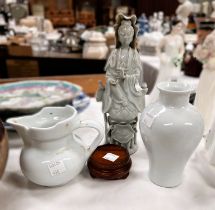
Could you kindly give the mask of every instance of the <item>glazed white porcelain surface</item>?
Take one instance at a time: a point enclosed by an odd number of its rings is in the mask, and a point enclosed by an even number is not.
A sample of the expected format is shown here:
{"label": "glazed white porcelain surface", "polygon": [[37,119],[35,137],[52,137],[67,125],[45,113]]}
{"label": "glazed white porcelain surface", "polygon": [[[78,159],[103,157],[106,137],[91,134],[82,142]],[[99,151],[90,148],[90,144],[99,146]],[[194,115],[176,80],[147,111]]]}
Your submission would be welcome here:
{"label": "glazed white porcelain surface", "polygon": [[208,160],[211,164],[215,166],[215,119],[210,130],[207,136],[206,135],[206,140],[205,144],[206,152]]}
{"label": "glazed white porcelain surface", "polygon": [[140,118],[140,129],[142,138],[148,153],[150,166],[149,171],[149,176],[152,182],[160,186],[167,187],[173,187],[179,185],[182,181],[183,171],[191,155],[201,140],[203,133],[203,122],[202,118],[195,108],[189,103],[189,98],[191,90],[189,86],[185,84],[177,82],[163,82],[158,84],[158,88],[160,91],[159,100],[156,102],[146,107]]}
{"label": "glazed white porcelain surface", "polygon": [[[78,119],[77,112],[72,106],[66,106],[64,107],[46,107],[36,114],[22,117],[8,119],[7,122],[12,125],[23,139],[24,143],[24,147],[22,150],[20,158],[20,164],[23,174],[31,181],[37,184],[45,186],[55,186],[62,185],[68,182],[81,172],[84,165],[90,154],[94,151],[101,141],[103,137],[103,129],[101,125],[91,120],[81,121]],[[96,129],[98,134],[89,146],[81,139],[74,135],[74,131],[77,129],[86,127]]]}
{"label": "glazed white porcelain surface", "polygon": [[198,45],[197,46],[194,52],[194,57],[203,64],[203,68],[200,76],[194,104],[203,117],[205,126],[204,133],[207,135],[212,126],[213,122],[215,118],[215,30],[214,30],[209,34],[208,34],[203,43]]}

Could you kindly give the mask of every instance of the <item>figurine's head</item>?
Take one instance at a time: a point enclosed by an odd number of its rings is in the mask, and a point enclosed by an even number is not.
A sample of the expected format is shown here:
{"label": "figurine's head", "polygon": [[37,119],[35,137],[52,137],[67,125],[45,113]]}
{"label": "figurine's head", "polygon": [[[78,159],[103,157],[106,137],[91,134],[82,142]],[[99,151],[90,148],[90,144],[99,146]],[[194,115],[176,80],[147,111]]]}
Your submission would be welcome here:
{"label": "figurine's head", "polygon": [[121,24],[118,30],[118,35],[119,41],[121,44],[122,45],[129,46],[133,39],[134,35],[134,30],[132,26],[131,25],[131,21],[129,20],[123,20],[121,23]]}
{"label": "figurine's head", "polygon": [[138,30],[138,27],[135,25],[136,21],[136,16],[134,15],[130,17],[125,16],[121,14],[119,14],[116,19],[115,31],[116,37],[116,48],[118,48],[122,45],[130,46],[131,48],[135,48],[136,46],[136,38]]}
{"label": "figurine's head", "polygon": [[179,20],[175,19],[177,20],[172,20],[171,23],[171,32],[180,34],[183,33],[184,27],[184,25],[181,20]]}

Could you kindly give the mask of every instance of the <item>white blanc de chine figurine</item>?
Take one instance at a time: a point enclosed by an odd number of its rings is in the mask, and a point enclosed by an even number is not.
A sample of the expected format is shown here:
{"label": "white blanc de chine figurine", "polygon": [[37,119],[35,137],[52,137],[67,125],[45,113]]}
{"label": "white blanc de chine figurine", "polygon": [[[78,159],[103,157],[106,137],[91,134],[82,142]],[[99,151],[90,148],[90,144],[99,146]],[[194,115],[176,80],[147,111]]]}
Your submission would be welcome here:
{"label": "white blanc de chine figurine", "polygon": [[187,0],[178,0],[178,1],[180,4],[176,10],[176,14],[178,19],[182,21],[185,27],[188,25],[188,19],[189,15],[193,12],[193,3],[191,1]]}
{"label": "white blanc de chine figurine", "polygon": [[157,55],[160,59],[160,68],[156,83],[151,93],[150,93],[148,102],[149,104],[153,103],[158,100],[159,92],[157,88],[157,84],[161,82],[168,81],[177,81],[179,77],[181,74],[181,66],[185,50],[184,47],[184,38],[183,23],[179,20],[175,19],[177,20],[172,20],[171,25],[171,32],[163,37],[160,42],[156,49],[157,53]]}
{"label": "white blanc de chine figurine", "polygon": [[215,30],[209,34],[206,38],[202,44],[199,44],[194,52],[194,56],[200,61],[203,63],[203,70],[200,76],[199,82],[196,94],[196,96],[194,104],[197,108],[201,114],[204,120],[205,128],[204,134],[207,135],[212,126],[213,122],[215,119]]}
{"label": "white blanc de chine figurine", "polygon": [[206,146],[205,144],[206,152],[207,156],[210,163],[215,166],[215,118],[214,121],[210,130],[206,138]]}
{"label": "white blanc de chine figurine", "polygon": [[136,15],[129,17],[119,14],[116,19],[115,31],[116,41],[116,48],[111,53],[105,66],[106,76],[106,84],[105,86],[99,81],[99,88],[96,95],[97,101],[102,101],[102,110],[104,114],[106,129],[106,143],[116,144],[124,147],[132,154],[137,151],[136,132],[137,132],[136,127],[138,117],[138,113],[143,111],[145,104],[145,95],[147,91],[146,83],[141,87],[139,83],[142,67],[139,55],[136,49],[136,37],[138,32],[138,28],[136,25]]}
{"label": "white blanc de chine figurine", "polygon": [[208,17],[210,4],[209,3],[208,1],[204,1],[203,3],[202,1],[202,12],[206,15],[204,16]]}
{"label": "white blanc de chine figurine", "polygon": [[211,14],[211,18],[215,18],[215,1],[212,1],[212,6],[213,10]]}
{"label": "white blanc de chine figurine", "polygon": [[196,98],[194,104],[197,108],[201,114],[204,120],[205,128],[204,133],[206,137],[205,147],[207,156],[209,161],[212,165],[215,165],[215,30],[209,34],[206,38],[203,43],[198,45],[194,53],[194,55],[197,59],[203,63],[203,70],[200,76],[199,84],[197,89]]}
{"label": "white blanc de chine figurine", "polygon": [[194,104],[203,117],[205,126],[204,132],[206,139],[205,145],[206,151],[207,156],[209,161],[212,165],[215,165],[215,30],[209,34],[206,38],[203,43],[198,45],[194,53],[194,55],[197,59],[203,63],[203,70],[201,74],[197,90]]}

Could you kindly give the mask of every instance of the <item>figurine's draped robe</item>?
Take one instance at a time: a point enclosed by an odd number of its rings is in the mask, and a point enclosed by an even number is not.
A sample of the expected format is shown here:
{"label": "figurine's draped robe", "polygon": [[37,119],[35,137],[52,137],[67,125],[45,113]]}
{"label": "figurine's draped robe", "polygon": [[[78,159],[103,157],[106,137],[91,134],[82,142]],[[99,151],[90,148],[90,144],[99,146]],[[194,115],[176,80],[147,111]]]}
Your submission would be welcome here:
{"label": "figurine's draped robe", "polygon": [[203,62],[203,71],[202,71],[200,76],[194,104],[203,117],[205,126],[205,134],[209,134],[208,133],[212,126],[213,122],[215,123],[215,50],[214,52],[215,44],[215,30],[211,34],[207,36],[206,40],[204,42],[202,47],[202,45],[198,45],[195,51],[195,55],[199,61]]}
{"label": "figurine's draped robe", "polygon": [[[109,58],[105,67],[106,74],[107,80],[105,90],[102,98],[103,104],[103,113],[109,113],[111,119],[118,121],[128,121],[132,120],[136,118],[139,112],[142,112],[145,104],[144,95],[145,97],[145,90],[140,88],[139,82],[140,74],[142,70],[141,62],[137,51],[133,49],[129,48],[127,58],[123,65],[123,70],[122,69],[122,62],[120,56],[121,49],[117,49],[113,50]],[[125,78],[121,77],[123,71],[126,75]],[[117,84],[113,84],[112,82],[113,81]]]}

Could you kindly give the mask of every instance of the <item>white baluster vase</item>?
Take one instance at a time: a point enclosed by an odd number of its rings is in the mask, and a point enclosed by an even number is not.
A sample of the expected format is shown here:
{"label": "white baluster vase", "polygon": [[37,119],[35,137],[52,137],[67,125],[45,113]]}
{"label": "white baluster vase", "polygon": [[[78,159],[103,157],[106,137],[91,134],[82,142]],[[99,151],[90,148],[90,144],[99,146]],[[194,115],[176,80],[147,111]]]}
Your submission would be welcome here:
{"label": "white baluster vase", "polygon": [[203,122],[202,118],[193,105],[189,104],[189,97],[191,92],[191,88],[185,84],[177,82],[163,82],[158,84],[158,88],[160,92],[159,99],[157,102],[146,107],[140,118],[140,129],[142,138],[148,153],[150,169],[149,170],[149,177],[154,184],[165,187],[174,187],[178,185],[182,182],[182,177],[185,166],[193,152],[201,140],[203,133]]}

